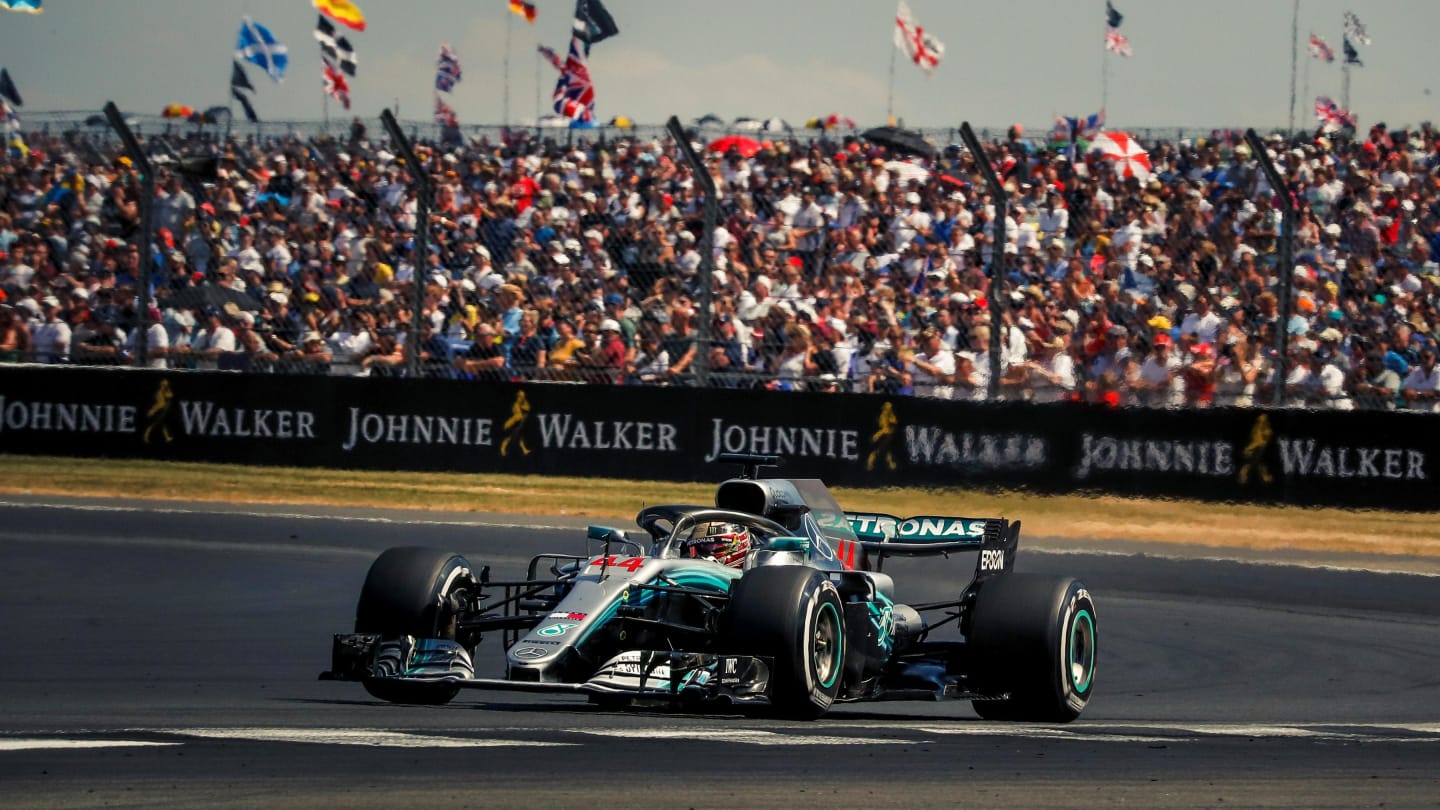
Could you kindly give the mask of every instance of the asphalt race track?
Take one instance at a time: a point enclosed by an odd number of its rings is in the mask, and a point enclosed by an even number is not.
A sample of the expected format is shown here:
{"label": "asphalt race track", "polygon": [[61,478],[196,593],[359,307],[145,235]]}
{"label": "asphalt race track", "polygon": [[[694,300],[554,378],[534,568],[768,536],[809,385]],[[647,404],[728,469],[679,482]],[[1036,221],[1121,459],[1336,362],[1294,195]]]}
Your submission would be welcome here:
{"label": "asphalt race track", "polygon": [[[333,632],[350,630],[357,591],[371,559],[386,546],[414,544],[451,548],[513,577],[535,551],[580,551],[583,532],[569,521],[482,515],[430,515],[417,524],[396,513],[129,503],[9,497],[0,506],[0,791],[5,807],[95,806],[592,807],[649,802],[655,806],[1010,807],[1140,806],[1281,807],[1440,806],[1440,577],[1427,561],[1353,561],[1389,571],[1221,560],[1216,550],[1186,552],[1212,559],[1074,550],[1022,539],[1019,569],[1077,574],[1095,594],[1100,616],[1099,685],[1087,714],[1066,727],[981,722],[964,703],[879,703],[842,706],[815,724],[655,710],[614,713],[572,697],[468,691],[447,708],[400,707],[373,702],[358,685],[320,682]],[[903,600],[947,595],[973,571],[973,558],[895,569]]]}

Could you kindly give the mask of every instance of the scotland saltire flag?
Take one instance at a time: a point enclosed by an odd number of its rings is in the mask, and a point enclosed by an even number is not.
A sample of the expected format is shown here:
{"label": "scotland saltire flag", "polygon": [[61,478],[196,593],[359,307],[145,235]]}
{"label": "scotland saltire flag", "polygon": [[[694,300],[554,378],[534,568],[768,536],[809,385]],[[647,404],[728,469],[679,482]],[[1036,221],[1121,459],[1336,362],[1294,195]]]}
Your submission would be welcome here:
{"label": "scotland saltire flag", "polygon": [[247,17],[242,17],[242,25],[237,39],[236,58],[255,64],[264,70],[276,82],[282,81],[288,64],[288,50],[283,44],[279,43],[269,29]]}
{"label": "scotland saltire flag", "polygon": [[458,55],[447,43],[441,45],[438,59],[435,86],[437,90],[450,93],[462,77],[462,71]]}
{"label": "scotland saltire flag", "polygon": [[23,12],[35,14],[43,13],[42,4],[44,0],[0,0],[0,7],[6,10]]}
{"label": "scotland saltire flag", "polygon": [[594,121],[594,105],[595,93],[579,36],[572,36],[569,52],[553,95],[554,111],[574,121],[590,123]]}

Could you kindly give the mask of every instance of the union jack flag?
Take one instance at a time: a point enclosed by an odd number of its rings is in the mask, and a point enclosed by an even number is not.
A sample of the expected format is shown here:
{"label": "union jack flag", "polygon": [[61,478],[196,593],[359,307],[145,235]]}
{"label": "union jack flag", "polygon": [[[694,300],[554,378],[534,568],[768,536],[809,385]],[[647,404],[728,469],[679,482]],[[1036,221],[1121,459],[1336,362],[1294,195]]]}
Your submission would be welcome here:
{"label": "union jack flag", "polygon": [[538,53],[557,70],[564,71],[564,63],[556,52],[547,46],[541,45],[537,47]]}
{"label": "union jack flag", "polygon": [[444,126],[453,127],[458,125],[458,118],[456,112],[450,107],[444,103],[438,93],[436,95],[436,104],[434,116],[435,123]]}
{"label": "union jack flag", "polygon": [[1321,96],[1316,98],[1315,107],[1316,116],[1321,125],[1324,132],[1336,132],[1348,127],[1352,129],[1356,127],[1357,120],[1353,113],[1342,108],[1328,97]]}
{"label": "union jack flag", "polygon": [[1324,40],[1313,32],[1310,36],[1309,47],[1310,54],[1315,58],[1320,59],[1328,63],[1333,63],[1335,59],[1335,54],[1333,48]]}
{"label": "union jack flag", "polygon": [[1106,113],[1102,110],[1083,118],[1075,117],[1057,117],[1051,136],[1051,140],[1058,141],[1068,141],[1073,130],[1077,139],[1084,140],[1093,140],[1104,127]]}
{"label": "union jack flag", "polygon": [[1114,52],[1123,57],[1129,57],[1134,54],[1128,42],[1128,38],[1123,35],[1116,28],[1109,28],[1105,35],[1105,49]]}
{"label": "union jack flag", "polygon": [[567,59],[563,67],[553,95],[554,108],[557,113],[575,121],[587,123],[594,121],[594,109],[595,93],[580,39],[576,36],[572,36]]}
{"label": "union jack flag", "polygon": [[446,43],[441,45],[437,66],[435,85],[438,91],[451,92],[456,83],[460,82],[462,75],[461,67],[457,53]]}
{"label": "union jack flag", "polygon": [[341,102],[346,110],[351,109],[348,83],[343,74],[329,62],[325,60],[323,74],[324,90],[326,94],[334,97]]}

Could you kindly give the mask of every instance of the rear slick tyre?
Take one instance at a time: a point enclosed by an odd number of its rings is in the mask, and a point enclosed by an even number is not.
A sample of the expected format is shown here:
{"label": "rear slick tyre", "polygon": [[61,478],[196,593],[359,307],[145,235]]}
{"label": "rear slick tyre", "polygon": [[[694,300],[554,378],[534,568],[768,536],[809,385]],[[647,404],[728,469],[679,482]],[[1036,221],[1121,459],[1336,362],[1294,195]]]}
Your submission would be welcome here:
{"label": "rear slick tyre", "polygon": [[770,676],[771,714],[793,719],[815,720],[829,710],[840,690],[845,658],[845,632],[843,604],[836,588],[824,574],[803,566],[777,566],[752,569],[734,585],[722,628],[724,646],[735,653],[765,657],[773,661]]}
{"label": "rear slick tyre", "polygon": [[[420,547],[402,547],[387,550],[378,557],[369,570],[357,605],[355,632],[377,634],[386,640],[408,635],[420,639],[457,639],[456,615],[449,607],[453,595],[474,585],[474,577],[468,561],[456,554]],[[373,697],[392,703],[423,705],[444,705],[458,694],[458,687],[441,684],[397,683],[383,679],[366,679],[362,684]]]}
{"label": "rear slick tyre", "polygon": [[1008,699],[972,701],[972,707],[983,719],[1064,723],[1076,719],[1088,704],[1095,682],[1098,634],[1095,605],[1088,591],[1080,581],[1065,577],[1010,573],[984,583],[978,595],[967,642],[973,653],[980,692],[1009,695]]}

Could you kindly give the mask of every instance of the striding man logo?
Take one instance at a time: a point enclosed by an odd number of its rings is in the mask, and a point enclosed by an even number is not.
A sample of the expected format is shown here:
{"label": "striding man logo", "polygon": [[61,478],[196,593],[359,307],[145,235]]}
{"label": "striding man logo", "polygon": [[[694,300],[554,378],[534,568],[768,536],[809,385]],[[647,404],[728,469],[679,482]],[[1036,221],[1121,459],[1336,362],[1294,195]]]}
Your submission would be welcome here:
{"label": "striding man logo", "polygon": [[871,449],[866,461],[866,471],[873,471],[877,464],[882,464],[893,472],[898,467],[894,454],[895,437],[899,427],[899,420],[895,413],[893,404],[887,400],[882,406],[877,421],[877,429],[870,438]]}
{"label": "striding man logo", "polygon": [[154,402],[146,414],[148,424],[142,436],[142,442],[149,445],[156,434],[167,444],[173,441],[173,437],[168,428],[168,417],[173,405],[174,396],[168,380],[162,380],[156,390]]}
{"label": "striding man logo", "polygon": [[522,456],[528,456],[531,451],[524,439],[524,428],[531,412],[531,406],[524,390],[520,390],[512,404],[511,414],[502,426],[505,436],[500,445],[500,455],[506,458],[512,445],[517,446]]}
{"label": "striding man logo", "polygon": [[1249,483],[1252,476],[1260,483],[1268,485],[1274,482],[1273,476],[1265,460],[1266,453],[1273,440],[1273,430],[1269,422],[1267,414],[1260,414],[1253,424],[1249,440],[1242,453],[1242,464],[1239,471],[1239,482],[1243,485]]}

